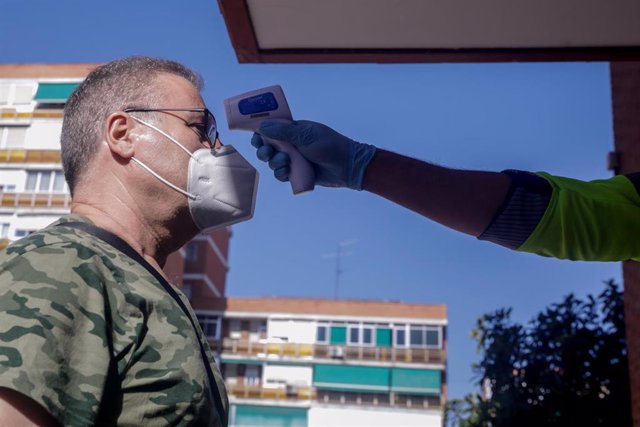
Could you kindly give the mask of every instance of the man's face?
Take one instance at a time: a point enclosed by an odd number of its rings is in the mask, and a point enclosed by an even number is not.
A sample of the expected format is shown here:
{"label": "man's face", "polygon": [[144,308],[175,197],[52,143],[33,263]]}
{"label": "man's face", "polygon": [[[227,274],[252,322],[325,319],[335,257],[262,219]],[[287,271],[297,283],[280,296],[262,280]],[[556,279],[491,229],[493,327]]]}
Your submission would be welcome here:
{"label": "man's face", "polygon": [[[187,186],[187,176],[189,157],[180,147],[158,132],[138,122],[136,128],[139,139],[135,149],[135,156],[150,167],[161,176],[179,187],[186,190]],[[204,113],[184,111],[165,111],[153,113],[158,120],[153,121],[154,125],[171,136],[190,152],[194,152],[203,147],[207,142],[200,130],[204,119]],[[153,108],[205,108],[204,103],[196,87],[183,78],[172,74],[161,73],[155,80],[154,85],[161,95],[157,104],[149,107]],[[150,176],[141,169],[139,172],[146,175],[145,179],[162,193],[173,199],[179,200],[186,204],[185,197]],[[133,112],[129,113],[146,121],[146,116]],[[168,202],[171,199],[162,199]]]}

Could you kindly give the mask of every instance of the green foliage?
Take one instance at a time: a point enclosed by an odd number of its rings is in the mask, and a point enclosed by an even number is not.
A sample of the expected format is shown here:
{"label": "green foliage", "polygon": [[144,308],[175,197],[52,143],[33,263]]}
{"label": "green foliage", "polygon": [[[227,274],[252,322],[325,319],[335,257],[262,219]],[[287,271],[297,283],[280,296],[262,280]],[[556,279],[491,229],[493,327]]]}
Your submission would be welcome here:
{"label": "green foliage", "polygon": [[480,317],[472,333],[483,359],[473,367],[480,391],[466,396],[463,400],[449,401],[446,412],[446,425],[463,427],[548,426],[631,426],[631,413],[623,305],[623,293],[611,279],[605,283],[605,289],[596,297],[590,296],[581,301],[571,293],[560,303],[547,307],[525,326],[511,321],[511,309],[501,309]]}

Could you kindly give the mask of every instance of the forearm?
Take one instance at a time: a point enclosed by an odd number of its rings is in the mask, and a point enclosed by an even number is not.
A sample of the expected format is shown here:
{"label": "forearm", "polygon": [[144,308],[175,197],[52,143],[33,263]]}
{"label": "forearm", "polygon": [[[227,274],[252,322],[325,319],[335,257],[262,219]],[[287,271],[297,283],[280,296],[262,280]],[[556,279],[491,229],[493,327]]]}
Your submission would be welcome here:
{"label": "forearm", "polygon": [[11,389],[0,387],[0,425],[5,426],[29,426],[54,427],[59,425],[55,419],[39,404],[27,396],[21,393]]}
{"label": "forearm", "polygon": [[394,202],[450,228],[478,237],[487,227],[502,204],[509,190],[510,182],[509,176],[501,173],[451,169],[431,164],[383,150],[378,149],[366,172],[363,185],[364,189]]}

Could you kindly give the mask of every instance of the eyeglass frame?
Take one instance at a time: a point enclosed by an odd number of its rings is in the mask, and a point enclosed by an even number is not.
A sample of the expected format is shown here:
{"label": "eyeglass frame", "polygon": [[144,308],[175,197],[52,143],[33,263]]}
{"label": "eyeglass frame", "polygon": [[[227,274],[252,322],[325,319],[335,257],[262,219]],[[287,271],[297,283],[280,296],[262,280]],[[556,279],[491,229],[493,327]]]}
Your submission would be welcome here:
{"label": "eyeglass frame", "polygon": [[[134,112],[167,112],[176,111],[189,112],[204,113],[204,122],[203,124],[205,128],[204,136],[209,144],[209,148],[214,148],[219,135],[217,129],[217,123],[214,115],[209,109],[205,107],[206,108],[128,108],[122,111],[127,113]],[[208,119],[210,117],[213,125],[212,129],[215,130],[215,135],[212,142],[211,136],[211,132],[206,131],[208,124]]]}

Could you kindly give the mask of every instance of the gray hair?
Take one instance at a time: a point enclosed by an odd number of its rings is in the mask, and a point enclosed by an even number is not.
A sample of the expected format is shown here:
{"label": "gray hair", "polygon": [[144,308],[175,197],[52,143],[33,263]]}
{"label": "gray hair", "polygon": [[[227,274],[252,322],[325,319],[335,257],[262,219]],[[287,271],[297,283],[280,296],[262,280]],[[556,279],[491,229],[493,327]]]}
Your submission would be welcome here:
{"label": "gray hair", "polygon": [[97,150],[99,140],[104,130],[105,120],[113,112],[130,108],[150,108],[161,96],[161,87],[153,84],[159,73],[169,73],[185,78],[199,90],[204,86],[201,76],[183,65],[173,61],[150,57],[136,56],[109,62],[94,69],[72,93],[65,106],[61,137],[61,152],[64,174],[72,195],[76,185],[92,160]]}

